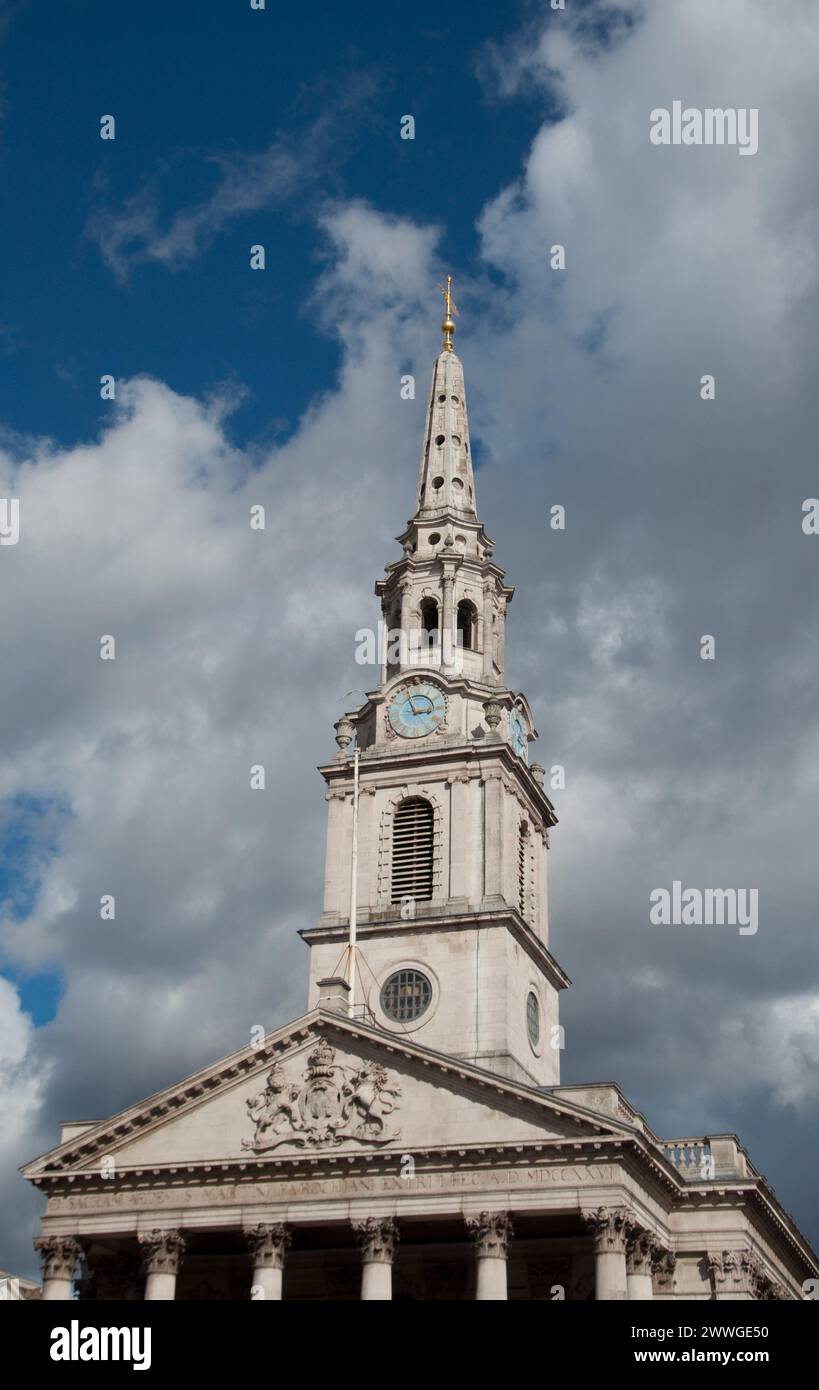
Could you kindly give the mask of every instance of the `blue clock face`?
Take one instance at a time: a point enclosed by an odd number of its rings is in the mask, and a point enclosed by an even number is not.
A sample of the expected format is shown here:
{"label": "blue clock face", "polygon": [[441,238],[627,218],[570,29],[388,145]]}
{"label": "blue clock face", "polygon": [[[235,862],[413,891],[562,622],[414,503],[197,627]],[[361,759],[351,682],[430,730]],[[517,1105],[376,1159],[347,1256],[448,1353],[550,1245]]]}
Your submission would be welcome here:
{"label": "blue clock face", "polygon": [[528,746],[526,726],[522,716],[517,709],[513,709],[510,715],[510,731],[512,744],[516,753],[522,758],[526,757]]}
{"label": "blue clock face", "polygon": [[433,684],[419,682],[399,690],[393,695],[388,708],[389,723],[395,733],[405,738],[417,738],[431,734],[443,725],[446,717],[446,701],[442,691]]}

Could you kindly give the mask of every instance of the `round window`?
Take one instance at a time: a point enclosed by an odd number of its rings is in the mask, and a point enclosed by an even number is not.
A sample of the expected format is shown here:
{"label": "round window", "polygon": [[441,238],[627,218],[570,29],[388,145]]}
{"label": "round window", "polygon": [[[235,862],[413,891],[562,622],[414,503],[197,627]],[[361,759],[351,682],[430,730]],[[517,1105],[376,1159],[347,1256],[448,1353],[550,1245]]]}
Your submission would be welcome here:
{"label": "round window", "polygon": [[534,992],[530,991],[527,997],[526,1008],[527,1031],[529,1040],[533,1047],[537,1046],[540,1036],[540,1007],[537,997]]}
{"label": "round window", "polygon": [[432,997],[432,987],[428,978],[419,971],[412,969],[405,969],[394,973],[387,980],[381,990],[381,1008],[386,1016],[395,1022],[410,1022],[419,1018],[429,1007]]}

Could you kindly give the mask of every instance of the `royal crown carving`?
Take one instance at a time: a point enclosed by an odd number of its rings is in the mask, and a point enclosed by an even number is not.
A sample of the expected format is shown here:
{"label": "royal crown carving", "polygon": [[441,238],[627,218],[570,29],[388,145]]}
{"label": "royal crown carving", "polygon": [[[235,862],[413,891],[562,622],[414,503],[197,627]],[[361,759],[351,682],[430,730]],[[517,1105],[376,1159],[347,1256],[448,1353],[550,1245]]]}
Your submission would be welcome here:
{"label": "royal crown carving", "polygon": [[308,1056],[306,1070],[298,1080],[288,1078],[279,1062],[269,1072],[264,1090],[247,1102],[247,1109],[255,1128],[253,1138],[242,1141],[242,1148],[258,1153],[265,1152],[284,1144],[322,1148],[339,1145],[345,1140],[355,1140],[363,1144],[382,1145],[400,1137],[400,1128],[392,1128],[385,1119],[400,1107],[401,1085],[380,1063],[368,1061],[357,1069],[338,1065],[334,1048],[322,1038]]}

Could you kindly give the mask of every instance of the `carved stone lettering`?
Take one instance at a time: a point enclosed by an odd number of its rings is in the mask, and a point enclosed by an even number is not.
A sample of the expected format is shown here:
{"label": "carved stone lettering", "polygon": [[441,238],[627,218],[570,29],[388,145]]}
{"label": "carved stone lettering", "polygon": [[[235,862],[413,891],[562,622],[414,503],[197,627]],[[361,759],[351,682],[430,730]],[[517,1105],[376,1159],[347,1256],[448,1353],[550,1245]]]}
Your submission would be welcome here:
{"label": "carved stone lettering", "polygon": [[160,1190],[108,1192],[50,1198],[47,1215],[54,1217],[78,1213],[90,1217],[97,1213],[151,1210],[167,1202],[180,1209],[284,1203],[305,1198],[320,1197],[345,1200],[360,1195],[407,1195],[419,1190],[455,1194],[467,1188],[478,1191],[505,1188],[527,1190],[558,1187],[567,1189],[567,1201],[572,1186],[595,1187],[619,1181],[619,1169],[608,1166],[568,1169],[562,1166],[532,1168],[429,1173],[408,1181],[397,1173],[361,1178],[352,1176],[310,1180],[282,1178],[267,1182],[240,1184],[229,1182],[216,1186],[183,1188],[169,1193]]}

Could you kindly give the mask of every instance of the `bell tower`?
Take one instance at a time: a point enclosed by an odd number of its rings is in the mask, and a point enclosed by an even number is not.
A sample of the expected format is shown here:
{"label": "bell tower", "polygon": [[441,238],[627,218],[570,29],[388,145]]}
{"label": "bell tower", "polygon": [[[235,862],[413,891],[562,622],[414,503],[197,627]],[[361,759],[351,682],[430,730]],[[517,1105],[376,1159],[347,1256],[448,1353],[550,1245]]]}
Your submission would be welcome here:
{"label": "bell tower", "polygon": [[[504,646],[506,614],[514,593],[493,558],[493,544],[478,520],[463,368],[453,349],[455,307],[448,276],[444,293],[443,347],[433,366],[414,514],[399,539],[403,555],[388,566],[374,589],[381,602],[380,681],[362,705],[336,722],[337,755],[322,768],[328,808],[324,909],[318,925],[301,933],[310,947],[310,1008],[321,999],[357,1013],[386,1030],[532,1085],[559,1085],[558,993],[570,983],[549,951],[548,888],[549,833],[556,820],[539,764],[529,765],[529,744],[538,736],[526,697],[506,685]],[[355,927],[355,950],[349,949],[351,902]]]}

